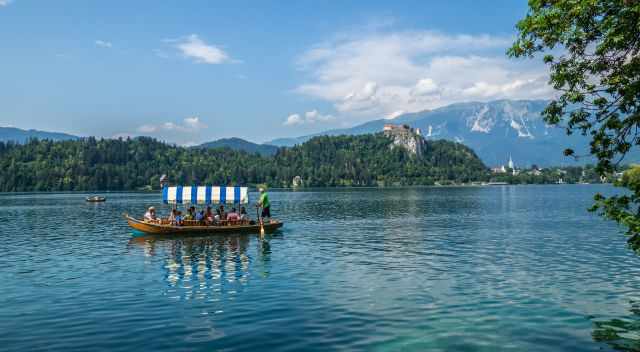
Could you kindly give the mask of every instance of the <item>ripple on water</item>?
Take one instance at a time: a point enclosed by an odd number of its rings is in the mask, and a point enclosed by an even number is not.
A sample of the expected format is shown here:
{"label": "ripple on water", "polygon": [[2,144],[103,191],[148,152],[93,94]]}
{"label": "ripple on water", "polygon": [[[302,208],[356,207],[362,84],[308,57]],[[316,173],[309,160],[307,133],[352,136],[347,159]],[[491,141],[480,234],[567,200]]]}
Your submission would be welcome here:
{"label": "ripple on water", "polygon": [[[159,201],[157,194],[110,194],[105,204],[85,204],[83,194],[0,194],[0,235],[4,241],[0,249],[0,341],[7,350],[297,350],[449,351],[454,350],[492,351],[499,350],[590,351],[622,346],[592,338],[607,335],[609,326],[623,331],[622,338],[634,336],[631,327],[615,320],[634,322],[640,282],[638,258],[627,249],[615,226],[586,212],[592,193],[608,188],[568,186],[550,187],[526,187],[327,190],[296,192],[272,192],[274,212],[287,223],[282,232],[262,238],[247,235],[177,238],[133,238],[121,217],[122,212],[135,213]],[[31,219],[48,219],[44,227]]]}

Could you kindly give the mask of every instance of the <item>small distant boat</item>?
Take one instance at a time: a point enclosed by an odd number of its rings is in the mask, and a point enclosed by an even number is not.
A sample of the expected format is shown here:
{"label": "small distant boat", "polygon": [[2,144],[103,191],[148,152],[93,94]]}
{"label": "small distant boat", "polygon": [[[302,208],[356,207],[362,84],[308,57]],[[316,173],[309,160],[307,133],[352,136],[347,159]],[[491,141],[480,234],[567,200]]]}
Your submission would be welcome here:
{"label": "small distant boat", "polygon": [[106,197],[98,196],[90,196],[92,197],[87,197],[86,200],[88,202],[104,202],[106,201]]}

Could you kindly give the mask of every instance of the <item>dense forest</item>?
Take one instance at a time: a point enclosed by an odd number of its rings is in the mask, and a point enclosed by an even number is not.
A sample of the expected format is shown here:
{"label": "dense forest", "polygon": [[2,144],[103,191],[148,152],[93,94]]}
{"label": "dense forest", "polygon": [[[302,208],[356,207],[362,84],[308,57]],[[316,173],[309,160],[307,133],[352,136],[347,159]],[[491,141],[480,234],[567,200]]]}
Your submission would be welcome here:
{"label": "dense forest", "polygon": [[192,184],[241,185],[264,184],[275,187],[290,187],[294,176],[300,176],[304,186],[430,185],[436,183],[458,183],[482,180],[487,177],[487,169],[471,149],[460,144],[447,141],[427,141],[424,154],[418,157],[399,147],[391,148],[392,141],[381,134],[376,135],[317,137],[301,145],[290,148],[282,148],[273,156],[267,157],[226,148],[212,149],[185,148],[167,144],[145,137],[130,139],[97,139],[92,137],[69,141],[31,140],[24,144],[0,143],[0,191],[51,191],[130,190],[158,188],[160,175],[167,174],[173,184]]}

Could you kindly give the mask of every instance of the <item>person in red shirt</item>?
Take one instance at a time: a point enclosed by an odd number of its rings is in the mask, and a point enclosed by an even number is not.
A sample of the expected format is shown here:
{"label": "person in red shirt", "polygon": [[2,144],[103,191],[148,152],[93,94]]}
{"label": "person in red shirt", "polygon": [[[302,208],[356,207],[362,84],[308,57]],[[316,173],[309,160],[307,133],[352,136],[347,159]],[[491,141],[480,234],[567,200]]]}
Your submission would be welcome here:
{"label": "person in red shirt", "polygon": [[236,208],[232,208],[231,212],[227,214],[227,220],[234,221],[236,221],[240,219],[240,217],[238,213],[236,212]]}

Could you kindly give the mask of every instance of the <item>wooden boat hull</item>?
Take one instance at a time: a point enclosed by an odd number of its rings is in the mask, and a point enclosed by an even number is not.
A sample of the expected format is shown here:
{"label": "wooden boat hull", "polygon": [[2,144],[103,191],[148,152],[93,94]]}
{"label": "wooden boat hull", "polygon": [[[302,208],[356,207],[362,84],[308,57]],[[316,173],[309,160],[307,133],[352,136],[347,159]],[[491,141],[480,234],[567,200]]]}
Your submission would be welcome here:
{"label": "wooden boat hull", "polygon": [[[196,234],[217,234],[240,233],[260,233],[260,224],[248,225],[209,226],[180,226],[164,225],[149,223],[133,218],[125,214],[125,217],[130,227],[137,231],[145,234],[156,235]],[[271,233],[283,226],[282,222],[273,219],[272,221],[264,224],[264,229],[266,233]]]}

